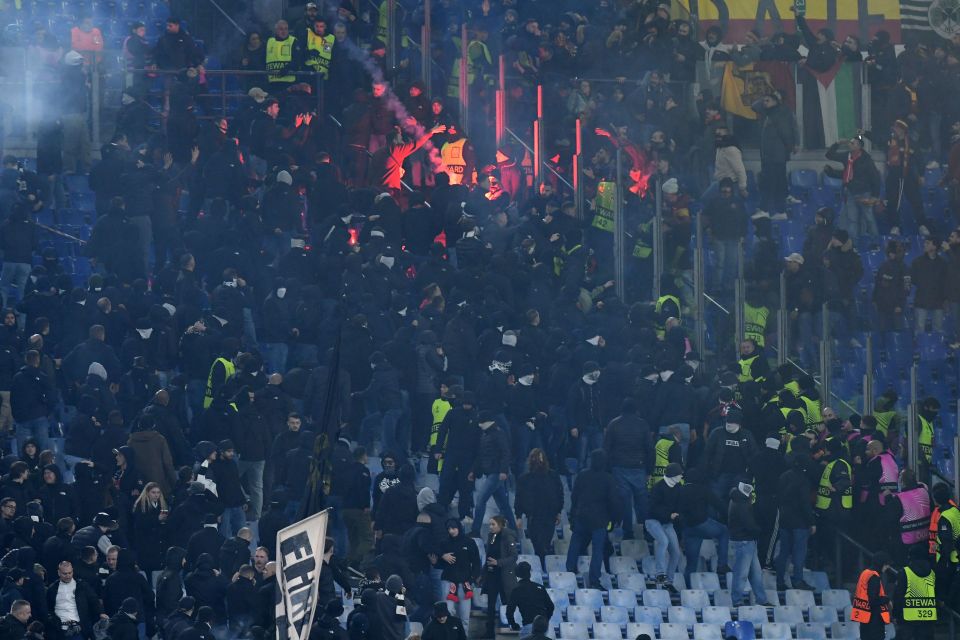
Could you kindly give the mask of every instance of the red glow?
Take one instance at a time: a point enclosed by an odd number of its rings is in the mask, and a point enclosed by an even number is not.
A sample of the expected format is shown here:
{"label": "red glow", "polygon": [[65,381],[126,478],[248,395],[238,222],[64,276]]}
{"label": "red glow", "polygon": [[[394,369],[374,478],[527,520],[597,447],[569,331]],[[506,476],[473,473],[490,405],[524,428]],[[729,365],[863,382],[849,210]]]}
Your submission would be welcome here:
{"label": "red glow", "polygon": [[352,228],[348,230],[349,236],[348,244],[351,246],[354,246],[358,244],[358,237],[359,233],[357,229]]}

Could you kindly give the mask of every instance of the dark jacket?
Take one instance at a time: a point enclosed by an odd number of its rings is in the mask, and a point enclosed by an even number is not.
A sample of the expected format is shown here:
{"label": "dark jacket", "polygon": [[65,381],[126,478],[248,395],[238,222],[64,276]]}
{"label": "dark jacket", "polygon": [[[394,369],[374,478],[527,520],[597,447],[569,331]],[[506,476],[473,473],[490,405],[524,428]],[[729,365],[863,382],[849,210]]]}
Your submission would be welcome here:
{"label": "dark jacket", "polygon": [[650,517],[663,524],[674,522],[670,515],[674,513],[680,514],[680,502],[682,485],[678,484],[673,487],[669,487],[666,482],[661,479],[653,485],[650,491],[649,512]]}
{"label": "dark jacket", "polygon": [[374,516],[374,525],[376,530],[401,535],[415,525],[416,519],[419,513],[416,490],[413,483],[413,477],[413,470],[407,464],[401,470],[399,483],[391,487],[384,493],[377,506]]}
{"label": "dark jacket", "polygon": [[426,625],[421,636],[421,640],[466,640],[466,636],[464,624],[460,618],[456,616],[448,616],[444,623],[440,624],[436,619],[432,618]]}
{"label": "dark jacket", "polygon": [[146,510],[142,511],[135,507],[132,513],[132,547],[136,553],[137,564],[140,569],[148,573],[162,569],[164,547],[161,534],[165,531],[166,525],[160,522],[161,508],[159,504],[155,507],[147,503]]}
{"label": "dark jacket", "polygon": [[219,532],[217,527],[213,525],[205,525],[200,530],[192,534],[189,540],[187,548],[187,567],[197,567],[200,556],[206,554],[213,558],[218,558],[221,548],[224,543],[224,538]]}
{"label": "dark jacket", "polygon": [[110,640],[137,640],[139,636],[138,631],[138,622],[136,618],[132,618],[124,612],[118,612],[110,618],[107,629],[107,635]]}
{"label": "dark jacket", "polygon": [[514,508],[517,517],[527,516],[536,519],[553,519],[562,511],[564,504],[564,495],[562,481],[557,473],[551,470],[546,472],[526,472],[518,478]]}
{"label": "dark jacket", "polygon": [[156,584],[156,610],[158,618],[163,619],[170,615],[176,610],[184,589],[182,571],[182,564],[185,557],[185,550],[179,547],[171,547],[166,550],[164,568]]}
{"label": "dark jacket", "polygon": [[732,434],[727,432],[725,428],[715,429],[708,437],[704,457],[710,473],[719,473],[723,470],[724,460],[734,464],[735,468],[726,470],[730,472],[744,472],[757,452],[757,446],[754,436],[742,426],[737,432]]}
{"label": "dark jacket", "polygon": [[[84,581],[76,580],[77,584],[75,593],[76,605],[80,618],[79,622],[85,637],[92,637],[94,624],[99,618],[101,611],[100,603],[92,587]],[[55,609],[57,594],[62,583],[58,579],[47,588],[47,605],[52,617],[56,617]]]}
{"label": "dark jacket", "polygon": [[[455,526],[461,531],[456,537],[452,537],[448,534],[447,538],[441,548],[440,558],[436,566],[442,570],[442,579],[452,582],[461,583],[467,581],[475,581],[480,575],[482,569],[477,545],[473,539],[464,533],[458,521],[450,520],[447,524],[448,528]],[[455,562],[450,564],[441,557],[449,553],[453,555]]]}
{"label": "dark jacket", "polygon": [[188,575],[184,582],[187,595],[195,597],[197,606],[208,606],[213,608],[218,620],[224,620],[226,616],[225,603],[226,590],[230,580],[225,576],[214,574],[215,565],[213,557],[208,554],[202,554],[197,561],[195,570]]}
{"label": "dark jacket", "polygon": [[755,516],[750,496],[746,496],[735,486],[730,492],[730,500],[728,508],[728,514],[727,525],[729,530],[730,540],[741,541],[757,540],[761,533],[761,528]]}
{"label": "dark jacket", "polygon": [[[855,195],[870,195],[876,197],[880,192],[880,176],[870,155],[864,151],[853,162],[853,169],[851,179],[845,184],[845,188],[848,193]],[[850,155],[849,151],[840,149],[840,143],[834,143],[826,152],[827,159],[840,163],[844,166],[841,175],[846,167]]]}
{"label": "dark jacket", "polygon": [[813,487],[807,473],[801,467],[795,466],[780,475],[777,486],[777,498],[780,505],[780,527],[785,530],[794,529],[805,529],[815,525],[815,519],[813,507]]}
{"label": "dark jacket", "polygon": [[762,163],[786,163],[798,141],[796,121],[792,113],[780,103],[770,109],[766,109],[755,103],[752,107],[761,117],[761,136],[760,147]]}
{"label": "dark jacket", "polygon": [[942,309],[946,298],[945,286],[947,278],[948,265],[945,259],[938,254],[932,258],[924,254],[914,260],[910,266],[910,272],[912,283],[916,288],[914,303],[915,307],[925,309]]}
{"label": "dark jacket", "polygon": [[573,526],[590,530],[606,528],[609,523],[618,521],[620,517],[620,508],[616,483],[612,475],[607,471],[606,456],[602,451],[598,450],[591,453],[589,468],[579,473],[576,478],[571,496],[570,519]]}
{"label": "dark jacket", "polygon": [[10,400],[13,417],[16,422],[23,422],[47,416],[51,409],[53,400],[52,391],[52,383],[39,368],[24,366],[14,375],[10,391]]}
{"label": "dark jacket", "polygon": [[487,430],[481,430],[477,454],[472,471],[477,477],[502,473],[508,473],[511,461],[510,454],[510,444],[507,434],[494,422]]}
{"label": "dark jacket", "polygon": [[604,434],[603,447],[611,467],[621,467],[633,469],[650,468],[652,460],[651,453],[651,433],[648,423],[634,413],[620,415],[609,423]]}
{"label": "dark jacket", "polygon": [[510,595],[507,607],[507,620],[511,625],[516,621],[515,611],[519,608],[523,624],[531,624],[536,616],[541,615],[548,619],[552,618],[555,606],[549,594],[543,586],[528,579],[520,579]]}

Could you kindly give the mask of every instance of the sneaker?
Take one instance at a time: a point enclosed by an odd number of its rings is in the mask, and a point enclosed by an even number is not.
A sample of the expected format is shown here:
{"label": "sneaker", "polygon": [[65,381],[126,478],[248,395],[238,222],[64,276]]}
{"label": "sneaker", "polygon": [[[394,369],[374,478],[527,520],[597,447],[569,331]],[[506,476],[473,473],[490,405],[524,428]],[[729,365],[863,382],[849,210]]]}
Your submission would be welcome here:
{"label": "sneaker", "polygon": [[810,591],[814,591],[815,587],[809,584],[802,580],[793,584],[794,589]]}
{"label": "sneaker", "polygon": [[928,228],[924,225],[920,225],[919,228],[919,233],[922,237],[926,237],[930,235],[930,232]]}
{"label": "sneaker", "polygon": [[771,215],[771,220],[776,221],[784,221],[788,219],[788,215],[784,212],[778,212]]}
{"label": "sneaker", "polygon": [[802,204],[803,202],[802,200],[791,195],[787,195],[786,202],[789,204]]}
{"label": "sneaker", "polygon": [[899,226],[895,226],[890,229],[889,235],[897,236],[901,235],[900,229]]}
{"label": "sneaker", "polygon": [[666,582],[661,586],[665,589],[670,593],[676,595],[680,594],[674,585],[670,582]]}
{"label": "sneaker", "polygon": [[768,212],[758,209],[751,217],[752,220],[770,219],[770,215]]}

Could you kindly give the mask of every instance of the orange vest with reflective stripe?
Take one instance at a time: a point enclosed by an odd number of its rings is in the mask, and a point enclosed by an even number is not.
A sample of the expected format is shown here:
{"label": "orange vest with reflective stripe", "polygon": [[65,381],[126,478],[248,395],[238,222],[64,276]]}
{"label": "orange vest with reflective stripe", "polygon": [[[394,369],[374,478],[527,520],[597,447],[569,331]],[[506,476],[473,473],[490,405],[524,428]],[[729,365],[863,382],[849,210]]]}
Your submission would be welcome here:
{"label": "orange vest with reflective stripe", "polygon": [[[851,620],[863,624],[868,624],[871,620],[872,613],[868,596],[867,585],[870,579],[875,576],[879,579],[879,573],[871,569],[865,569],[861,574],[858,580],[852,604]],[[884,623],[889,624],[890,620],[889,606],[886,603],[881,606],[881,618]],[[881,581],[879,595],[882,597],[886,595]]]}

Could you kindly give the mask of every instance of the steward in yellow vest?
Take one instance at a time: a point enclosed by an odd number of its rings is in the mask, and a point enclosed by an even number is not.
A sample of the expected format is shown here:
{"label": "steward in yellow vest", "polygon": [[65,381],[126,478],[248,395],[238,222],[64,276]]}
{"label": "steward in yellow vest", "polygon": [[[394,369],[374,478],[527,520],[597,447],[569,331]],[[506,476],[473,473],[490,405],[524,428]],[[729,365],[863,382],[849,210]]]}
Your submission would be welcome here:
{"label": "steward in yellow vest", "polygon": [[762,348],[752,339],[745,339],[740,344],[740,357],[737,363],[738,377],[740,383],[753,381],[761,383],[770,375],[770,368]]}
{"label": "steward in yellow vest", "polygon": [[827,441],[827,454],[828,461],[823,470],[817,489],[817,496],[815,507],[818,516],[835,520],[846,517],[850,514],[853,506],[852,469],[849,463],[843,457],[843,447],[839,438],[833,438]]}
{"label": "steward in yellow vest", "polygon": [[329,68],[331,62],[335,37],[327,31],[327,25],[325,20],[318,17],[312,25],[312,29],[307,31],[306,38],[305,67],[317,73],[325,80],[329,77]]}
{"label": "steward in yellow vest", "polygon": [[894,617],[902,627],[906,627],[908,632],[902,635],[908,638],[933,637],[933,625],[938,619],[936,599],[936,578],[924,545],[918,545],[910,548],[908,555],[908,563],[899,574],[894,589],[892,601]]}
{"label": "steward in yellow vest", "polygon": [[297,81],[294,72],[298,66],[295,53],[297,45],[295,37],[289,34],[289,28],[286,21],[280,19],[275,26],[275,35],[267,40],[266,47],[266,69],[271,87],[282,90]]}

